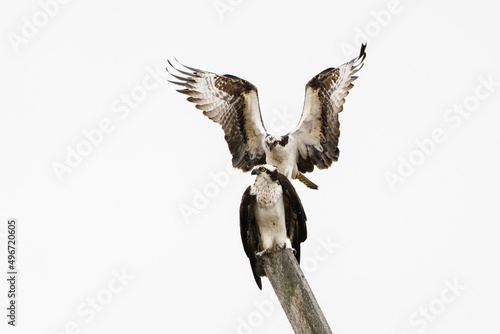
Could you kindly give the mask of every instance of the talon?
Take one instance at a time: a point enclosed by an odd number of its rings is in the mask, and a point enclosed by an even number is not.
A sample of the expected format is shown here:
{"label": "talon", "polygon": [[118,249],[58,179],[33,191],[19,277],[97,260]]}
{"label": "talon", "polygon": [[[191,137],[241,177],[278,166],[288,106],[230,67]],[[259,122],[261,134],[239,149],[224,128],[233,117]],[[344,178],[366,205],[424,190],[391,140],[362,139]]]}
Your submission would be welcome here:
{"label": "talon", "polygon": [[286,247],[286,242],[281,246],[277,244],[276,245],[276,250],[279,250],[287,248]]}
{"label": "talon", "polygon": [[255,254],[255,257],[259,259],[260,258],[268,251],[266,249],[260,252],[256,252]]}
{"label": "talon", "polygon": [[297,251],[293,248],[291,248],[292,251],[295,256],[297,253]]}

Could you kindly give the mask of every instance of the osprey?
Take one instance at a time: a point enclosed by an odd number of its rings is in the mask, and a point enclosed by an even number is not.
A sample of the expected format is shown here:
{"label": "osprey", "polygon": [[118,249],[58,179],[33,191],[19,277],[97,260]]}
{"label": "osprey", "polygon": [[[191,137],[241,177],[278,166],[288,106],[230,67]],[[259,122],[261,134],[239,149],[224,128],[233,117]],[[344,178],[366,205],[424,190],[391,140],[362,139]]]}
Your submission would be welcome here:
{"label": "osprey", "polygon": [[189,96],[187,100],[196,104],[196,108],[202,110],[204,115],[222,126],[232,157],[232,166],[247,172],[257,165],[268,164],[276,166],[281,173],[290,178],[298,179],[310,188],[317,189],[316,185],[305,177],[303,173],[312,172],[315,166],[322,170],[330,167],[333,161],[337,161],[339,156],[338,142],[340,134],[338,114],[342,111],[345,98],[353,86],[352,82],[357,78],[354,74],[361,68],[366,55],[365,50],[367,44],[362,44],[359,56],[337,68],[328,68],[311,79],[306,86],[302,116],[295,130],[282,136],[273,136],[267,132],[262,121],[256,87],[247,81],[232,75],[220,75],[183,65],[188,71],[175,68],[169,60],[168,64],[186,77],[173,74],[167,69],[171,75],[181,81],[169,81],[186,88],[177,91]]}
{"label": "osprey", "polygon": [[300,264],[300,243],[307,239],[306,216],[300,199],[291,183],[286,176],[282,174],[272,165],[262,165],[253,169],[251,174],[257,176],[254,184],[248,187],[242,197],[240,208],[240,229],[243,246],[246,254],[249,259],[254,277],[259,289],[262,289],[261,276],[266,276],[258,258],[266,252],[286,247],[286,239],[289,238],[297,260]]}

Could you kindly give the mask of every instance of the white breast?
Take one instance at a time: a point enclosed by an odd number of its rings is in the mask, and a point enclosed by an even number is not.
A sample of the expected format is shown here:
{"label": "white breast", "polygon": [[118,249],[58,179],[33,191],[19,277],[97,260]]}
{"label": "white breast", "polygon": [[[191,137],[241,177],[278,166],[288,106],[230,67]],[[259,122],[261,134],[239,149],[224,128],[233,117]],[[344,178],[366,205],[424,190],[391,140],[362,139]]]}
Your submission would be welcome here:
{"label": "white breast", "polygon": [[279,172],[290,178],[294,177],[296,172],[296,155],[297,151],[295,142],[291,139],[286,146],[277,145],[272,151],[268,149],[267,145],[264,145],[266,156],[266,161],[267,163],[277,167]]}
{"label": "white breast", "polygon": [[269,183],[261,178],[258,178],[255,185],[251,189],[251,193],[257,196],[257,204],[255,207],[255,215],[260,235],[262,249],[273,249],[276,245],[283,246],[286,241],[286,231],[284,205],[281,186],[276,182]]}

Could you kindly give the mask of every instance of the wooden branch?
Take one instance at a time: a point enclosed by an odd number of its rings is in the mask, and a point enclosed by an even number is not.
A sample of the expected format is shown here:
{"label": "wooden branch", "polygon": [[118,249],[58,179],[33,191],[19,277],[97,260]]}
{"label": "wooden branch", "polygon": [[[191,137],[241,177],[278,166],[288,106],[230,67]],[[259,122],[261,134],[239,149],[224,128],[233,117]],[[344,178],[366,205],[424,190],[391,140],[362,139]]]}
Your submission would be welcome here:
{"label": "wooden branch", "polygon": [[291,250],[292,249],[283,249],[278,251],[267,253],[263,256],[264,270],[284,310],[293,329],[296,334],[307,334],[311,333],[318,334],[327,334],[332,332],[296,259]]}

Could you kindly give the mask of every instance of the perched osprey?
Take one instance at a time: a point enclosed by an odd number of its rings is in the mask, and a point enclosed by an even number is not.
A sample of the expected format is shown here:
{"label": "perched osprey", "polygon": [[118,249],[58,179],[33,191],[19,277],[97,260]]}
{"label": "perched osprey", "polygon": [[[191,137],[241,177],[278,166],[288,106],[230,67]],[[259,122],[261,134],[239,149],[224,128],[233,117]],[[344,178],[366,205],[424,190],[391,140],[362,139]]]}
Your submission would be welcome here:
{"label": "perched osprey", "polygon": [[247,188],[242,198],[240,208],[240,229],[243,246],[246,254],[250,261],[254,277],[259,289],[263,289],[260,276],[265,276],[263,269],[257,258],[266,252],[286,247],[286,238],[289,238],[297,260],[300,264],[300,243],[307,239],[306,216],[300,199],[288,178],[271,165],[256,166],[252,171],[252,175],[257,175],[255,183]]}
{"label": "perched osprey", "polygon": [[315,166],[322,170],[330,167],[333,161],[337,161],[339,154],[338,143],[340,132],[338,115],[343,109],[345,98],[353,86],[352,82],[357,78],[354,74],[361,68],[366,55],[365,50],[367,44],[362,44],[359,56],[337,68],[328,68],[311,79],[306,85],[304,106],[300,121],[293,132],[276,137],[267,133],[262,121],[256,87],[249,82],[232,75],[219,75],[183,65],[189,72],[174,67],[169,60],[169,65],[187,77],[179,76],[167,71],[181,82],[170,81],[186,88],[178,91],[189,96],[188,101],[195,103],[197,108],[213,121],[222,125],[231,154],[233,166],[248,173],[254,166],[267,163],[276,166],[280,172],[293,179],[298,179],[310,188],[317,189],[316,185],[301,173],[312,172]]}

